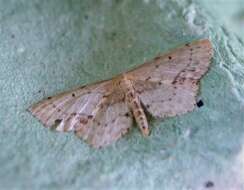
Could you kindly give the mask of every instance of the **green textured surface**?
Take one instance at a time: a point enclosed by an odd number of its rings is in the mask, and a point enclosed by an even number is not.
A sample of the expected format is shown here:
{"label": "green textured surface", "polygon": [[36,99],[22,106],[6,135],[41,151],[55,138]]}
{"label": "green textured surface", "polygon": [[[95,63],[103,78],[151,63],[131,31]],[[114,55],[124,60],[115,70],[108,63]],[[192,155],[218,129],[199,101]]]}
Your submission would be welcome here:
{"label": "green textured surface", "polygon": [[[241,0],[223,1],[151,0],[106,0],[101,1],[89,0],[0,0],[0,165],[0,189],[124,189],[142,189],[195,190],[206,189],[205,185],[207,181],[212,181],[216,190],[244,190],[244,85],[244,45],[243,40],[244,6]],[[152,133],[149,138],[143,138],[137,128],[113,145],[103,150],[94,150],[71,134],[55,133],[44,128],[25,110],[29,105],[43,98],[72,88],[76,86],[107,78],[140,64],[158,54],[183,43],[202,38],[211,38],[215,49],[211,70],[201,82],[201,97],[206,105],[191,113],[180,117],[168,119],[163,122],[151,121]]]}

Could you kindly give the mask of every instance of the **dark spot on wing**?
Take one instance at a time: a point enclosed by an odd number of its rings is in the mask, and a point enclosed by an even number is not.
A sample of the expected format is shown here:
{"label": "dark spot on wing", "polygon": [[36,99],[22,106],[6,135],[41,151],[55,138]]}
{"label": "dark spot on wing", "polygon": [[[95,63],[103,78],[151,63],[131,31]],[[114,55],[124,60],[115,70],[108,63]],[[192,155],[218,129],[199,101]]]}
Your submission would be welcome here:
{"label": "dark spot on wing", "polygon": [[15,37],[15,35],[13,34],[11,34],[11,38],[14,39]]}
{"label": "dark spot on wing", "polygon": [[75,97],[75,93],[72,93],[72,97]]}
{"label": "dark spot on wing", "polygon": [[129,97],[134,98],[134,95],[131,91],[129,94]]}
{"label": "dark spot on wing", "polygon": [[128,117],[131,115],[127,112],[126,114],[125,112],[125,116]]}
{"label": "dark spot on wing", "polygon": [[138,91],[135,91],[139,94],[141,94],[143,91],[136,90]]}
{"label": "dark spot on wing", "polygon": [[211,181],[207,181],[205,184],[206,189],[207,188],[211,188],[214,187],[214,183]]}
{"label": "dark spot on wing", "polygon": [[160,67],[158,66],[160,65],[155,65],[156,68]]}
{"label": "dark spot on wing", "polygon": [[151,76],[150,76],[145,79],[146,81],[151,79]]}
{"label": "dark spot on wing", "polygon": [[159,85],[163,85],[162,84],[161,80],[160,82],[158,82]]}
{"label": "dark spot on wing", "polygon": [[133,102],[136,108],[138,109],[139,107],[138,103],[135,101]]}
{"label": "dark spot on wing", "polygon": [[62,119],[56,119],[54,123],[55,126],[56,124],[56,126],[60,124],[62,121]]}
{"label": "dark spot on wing", "polygon": [[139,115],[141,115],[142,114],[140,110],[138,110],[137,113]]}
{"label": "dark spot on wing", "polygon": [[88,19],[88,15],[86,15],[84,17],[86,21]]}
{"label": "dark spot on wing", "polygon": [[88,119],[92,119],[93,117],[93,115],[88,115]]}
{"label": "dark spot on wing", "polygon": [[147,103],[146,108],[150,108],[150,104],[149,106]]}
{"label": "dark spot on wing", "polygon": [[203,106],[204,104],[202,100],[199,100],[197,103],[197,105],[199,108]]}
{"label": "dark spot on wing", "polygon": [[88,123],[88,120],[85,118],[80,118],[80,123],[84,125]]}
{"label": "dark spot on wing", "polygon": [[53,98],[50,96],[46,99],[50,99],[49,100]]}
{"label": "dark spot on wing", "polygon": [[167,58],[170,60],[173,58],[170,56]]}
{"label": "dark spot on wing", "polygon": [[190,44],[188,43],[186,43],[185,46],[190,47]]}
{"label": "dark spot on wing", "polygon": [[142,128],[145,129],[147,128],[143,125]]}

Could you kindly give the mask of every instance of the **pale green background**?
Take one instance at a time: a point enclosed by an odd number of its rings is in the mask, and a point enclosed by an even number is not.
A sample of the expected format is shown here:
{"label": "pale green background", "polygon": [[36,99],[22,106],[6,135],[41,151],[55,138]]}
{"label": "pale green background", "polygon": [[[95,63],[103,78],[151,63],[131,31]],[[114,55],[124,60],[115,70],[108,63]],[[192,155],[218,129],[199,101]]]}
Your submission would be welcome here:
{"label": "pale green background", "polygon": [[[116,189],[144,189],[195,190],[206,189],[205,184],[209,180],[215,184],[211,189],[224,190],[239,190],[244,189],[244,44],[244,0],[209,0],[205,1],[175,0],[65,0],[0,0],[0,156],[0,189],[6,190],[19,189],[72,189]],[[143,138],[137,128],[113,145],[103,150],[94,150],[71,134],[55,133],[46,129],[26,111],[27,107],[43,98],[77,86],[108,78],[142,63],[160,52],[164,52],[181,44],[199,38],[208,38],[212,40],[215,52],[210,72],[204,78],[201,83],[201,97],[205,104],[202,108],[197,108],[192,113],[160,122],[155,120],[150,122],[152,133],[149,138]]]}

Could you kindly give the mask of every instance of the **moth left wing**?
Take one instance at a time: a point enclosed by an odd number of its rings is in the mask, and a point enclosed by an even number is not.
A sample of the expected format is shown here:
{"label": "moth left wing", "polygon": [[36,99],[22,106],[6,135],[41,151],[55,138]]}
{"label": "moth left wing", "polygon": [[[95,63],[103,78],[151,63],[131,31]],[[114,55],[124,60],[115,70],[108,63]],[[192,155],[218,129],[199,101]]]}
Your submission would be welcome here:
{"label": "moth left wing", "polygon": [[133,83],[133,85],[141,101],[145,107],[153,116],[161,118],[166,118],[164,117],[179,115],[193,110],[196,102],[196,96],[198,92],[199,85],[199,81],[201,78],[208,70],[213,53],[213,49],[209,40],[201,40],[188,44],[187,44],[168,53],[157,57],[152,61],[144,64],[133,70],[126,73]]}
{"label": "moth left wing", "polygon": [[93,111],[102,99],[105,94],[108,93],[111,86],[111,81],[105,81],[101,82],[82,87],[47,98],[31,106],[29,110],[45,127],[57,130],[58,131],[75,131],[75,126],[78,122],[81,125],[85,125],[88,121],[91,116]]}
{"label": "moth left wing", "polygon": [[117,82],[112,80],[105,81],[95,84],[90,85],[57,95],[57,96],[50,97],[30,107],[29,110],[45,127],[54,129],[58,131],[74,131],[76,135],[86,141],[94,147],[102,147],[110,144],[116,141],[124,134],[125,134],[132,125],[132,116],[128,106],[125,102],[124,93],[120,88],[117,88]]}

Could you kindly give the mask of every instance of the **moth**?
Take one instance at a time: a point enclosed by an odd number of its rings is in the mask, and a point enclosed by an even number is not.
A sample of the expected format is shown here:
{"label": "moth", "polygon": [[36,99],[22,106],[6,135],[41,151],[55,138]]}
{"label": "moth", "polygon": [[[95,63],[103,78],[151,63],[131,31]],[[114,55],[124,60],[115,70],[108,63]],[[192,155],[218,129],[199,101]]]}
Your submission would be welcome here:
{"label": "moth", "polygon": [[199,81],[208,70],[210,66],[211,59],[213,55],[213,49],[211,43],[208,39],[203,39],[186,44],[167,53],[158,56],[134,69],[116,76],[111,79],[91,84],[51,97],[49,97],[30,107],[29,110],[45,127],[57,130],[63,132],[74,132],[74,134],[96,148],[104,147],[116,141],[127,132],[133,125],[134,118],[140,130],[144,136],[149,136],[149,127],[147,118],[145,113],[148,113],[157,118],[164,118],[176,116],[184,114],[193,110],[196,104],[196,98],[199,88]]}

